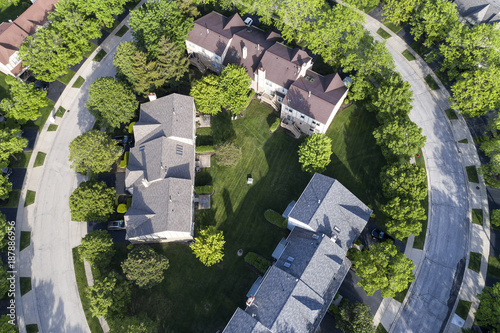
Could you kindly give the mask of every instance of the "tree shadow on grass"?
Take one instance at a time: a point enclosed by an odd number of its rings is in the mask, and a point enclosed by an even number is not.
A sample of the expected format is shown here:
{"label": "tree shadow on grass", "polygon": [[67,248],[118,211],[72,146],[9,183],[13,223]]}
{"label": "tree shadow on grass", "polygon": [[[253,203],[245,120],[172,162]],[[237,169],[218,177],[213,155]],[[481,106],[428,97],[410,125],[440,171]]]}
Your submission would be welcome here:
{"label": "tree shadow on grass", "polygon": [[221,144],[225,142],[234,140],[236,137],[236,133],[233,126],[230,113],[226,111],[223,111],[212,117],[211,122],[212,130],[213,136],[212,134],[214,144],[217,145]]}

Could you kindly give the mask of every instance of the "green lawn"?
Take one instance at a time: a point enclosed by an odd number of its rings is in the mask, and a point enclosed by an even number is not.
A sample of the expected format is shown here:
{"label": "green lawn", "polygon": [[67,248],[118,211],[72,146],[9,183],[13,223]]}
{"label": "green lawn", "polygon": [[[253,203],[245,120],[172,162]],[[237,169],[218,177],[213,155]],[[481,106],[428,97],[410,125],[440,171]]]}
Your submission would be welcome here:
{"label": "green lawn", "polygon": [[410,45],[413,50],[421,56],[422,56],[429,51],[429,49],[425,47],[421,44],[417,42],[415,42]]}
{"label": "green lawn", "polygon": [[58,125],[52,124],[50,124],[47,129],[47,131],[56,131],[58,127]]}
{"label": "green lawn", "polygon": [[449,108],[450,109],[445,110],[446,116],[447,114],[448,119],[453,120],[458,119],[458,117],[456,113],[453,109]]}
{"label": "green lawn", "polygon": [[489,276],[498,279],[500,279],[500,261],[498,257],[490,256],[489,257],[488,263],[487,276]]}
{"label": "green lawn", "polygon": [[477,170],[475,166],[468,166],[467,165],[466,170],[468,176],[468,180],[473,183],[479,183],[479,180]]}
{"label": "green lawn", "polygon": [[393,299],[401,303],[403,302],[405,298],[409,288],[409,285],[406,289],[400,292],[397,292]]}
{"label": "green lawn", "polygon": [[375,332],[378,333],[387,333],[386,329],[383,327],[382,323],[378,323],[380,324],[378,325]]}
{"label": "green lawn", "polygon": [[[425,242],[427,227],[427,219],[423,220],[421,220],[422,227],[422,231],[419,235],[415,237],[414,241],[413,248],[419,249],[423,249]],[[421,150],[419,150],[419,157],[415,157],[416,163],[416,164],[425,169],[425,160],[423,154]],[[428,196],[426,196],[426,198],[421,201],[422,206],[425,210],[426,216],[428,216]]]}
{"label": "green lawn", "polygon": [[[212,118],[214,140],[218,142],[228,138],[235,138],[235,143],[241,147],[243,155],[237,166],[233,168],[219,167],[213,158],[211,168],[197,174],[197,185],[210,182],[215,186],[211,210],[198,212],[196,219],[196,230],[213,224],[224,232],[226,242],[224,251],[225,255],[223,262],[210,268],[205,267],[193,256],[186,244],[167,244],[153,246],[170,259],[170,267],[165,274],[165,280],[159,285],[150,290],[133,290],[131,312],[145,311],[149,316],[159,322],[159,332],[213,332],[224,327],[237,307],[244,307],[245,295],[257,277],[244,263],[244,256],[238,258],[237,251],[242,248],[245,253],[254,252],[269,258],[281,238],[287,233],[276,228],[264,219],[264,211],[270,208],[281,213],[291,200],[297,200],[312,176],[302,172],[298,163],[297,150],[303,139],[295,140],[281,130],[271,135],[268,128],[276,113],[254,100],[245,113],[245,117],[231,122],[228,116],[222,114]],[[353,106],[337,114],[328,133],[333,140],[332,162],[324,174],[336,178],[368,204],[373,203],[381,197],[378,176],[384,160],[371,134],[376,124],[375,115]],[[254,185],[246,185],[246,179],[250,174],[254,180]],[[209,130],[198,131],[208,136]]]}
{"label": "green lawn", "polygon": [[30,291],[32,288],[31,277],[20,277],[20,283],[21,295],[23,295]]}
{"label": "green lawn", "polygon": [[74,88],[80,88],[83,84],[85,81],[85,79],[83,77],[79,76],[72,86]]}
{"label": "green lawn", "polygon": [[110,33],[112,33],[114,29],[118,26],[120,22],[115,19],[110,27],[105,26],[104,29],[106,31]]}
{"label": "green lawn", "polygon": [[97,45],[91,42],[89,42],[90,46],[90,49],[86,52],[84,53],[84,57],[88,58],[94,51],[97,47]]}
{"label": "green lawn", "polygon": [[459,300],[455,313],[460,317],[465,320],[466,320],[471,306],[471,302],[462,300]]}
{"label": "green lawn", "polygon": [[28,166],[32,153],[33,152],[23,152],[25,151],[22,152],[14,155],[20,160],[17,160],[17,161],[13,158],[11,158],[11,161],[10,166],[13,168],[25,168]]}
{"label": "green lawn", "polygon": [[9,19],[13,21],[21,14],[31,5],[31,1],[29,0],[21,0],[18,5],[9,4],[5,5],[0,8],[0,22],[5,22],[9,20]]}
{"label": "green lawn", "polygon": [[28,231],[21,231],[20,244],[20,251],[21,251],[30,245],[31,237],[31,233]]}
{"label": "green lawn", "polygon": [[391,37],[391,35],[386,31],[382,28],[380,28],[377,30],[377,34],[378,34],[385,39],[387,39]]}
{"label": "green lawn", "polygon": [[54,107],[55,103],[47,98],[48,104],[49,105],[45,107],[40,109],[42,115],[36,120],[34,121],[28,121],[25,126],[26,127],[38,128],[38,131],[41,131],[46,121]]}
{"label": "green lawn", "polygon": [[392,23],[388,22],[383,24],[393,32],[397,34],[404,26],[396,25]]}
{"label": "green lawn", "polygon": [[55,112],[55,117],[61,117],[61,119],[66,111],[66,109],[61,106],[59,106],[59,107],[56,113]]}
{"label": "green lawn", "polygon": [[46,155],[46,153],[42,152],[38,152],[34,163],[34,167],[42,166],[44,163]]}
{"label": "green lawn", "polygon": [[118,33],[114,34],[119,37],[123,37],[124,34],[129,30],[128,26],[124,25],[116,32]]}
{"label": "green lawn", "polygon": [[402,52],[403,56],[409,61],[413,61],[417,58],[407,49],[406,50]]}
{"label": "green lawn", "polygon": [[107,52],[102,49],[94,56],[93,61],[99,62],[105,57],[106,53]]}
{"label": "green lawn", "polygon": [[20,195],[21,190],[19,189],[13,189],[10,193],[8,202],[4,204],[0,204],[0,207],[5,208],[17,208],[18,206]]}
{"label": "green lawn", "polygon": [[482,209],[472,209],[472,222],[479,225],[483,225],[483,214]]}
{"label": "green lawn", "polygon": [[461,140],[457,141],[460,143],[468,143],[468,139],[466,138]]}
{"label": "green lawn", "polygon": [[37,333],[39,332],[37,324],[28,324],[27,326],[26,324],[26,329],[27,333]]}
{"label": "green lawn", "polygon": [[30,205],[34,203],[35,201],[36,193],[35,191],[27,190],[26,198],[25,201],[24,205],[25,207]]}
{"label": "green lawn", "polygon": [[479,273],[480,269],[482,255],[480,254],[482,253],[470,252],[470,259],[468,268],[478,273]]}
{"label": "green lawn", "polygon": [[68,85],[70,81],[76,73],[73,70],[69,69],[68,68],[68,73],[63,76],[59,77],[57,80],[66,85]]}
{"label": "green lawn", "polygon": [[436,90],[440,89],[439,86],[431,75],[429,74],[424,78],[426,82],[432,90]]}

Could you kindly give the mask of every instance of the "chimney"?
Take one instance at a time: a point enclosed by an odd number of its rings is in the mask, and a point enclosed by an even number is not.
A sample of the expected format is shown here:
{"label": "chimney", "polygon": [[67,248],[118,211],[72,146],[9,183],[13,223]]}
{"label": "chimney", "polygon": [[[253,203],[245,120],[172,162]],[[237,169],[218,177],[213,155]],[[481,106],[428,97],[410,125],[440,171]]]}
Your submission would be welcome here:
{"label": "chimney", "polygon": [[207,27],[206,32],[208,35],[209,33],[209,29]]}
{"label": "chimney", "polygon": [[257,44],[257,50],[260,51],[260,44]]}
{"label": "chimney", "polygon": [[143,186],[147,188],[150,184],[146,178],[143,178],[142,180],[142,184],[145,185]]}
{"label": "chimney", "polygon": [[148,95],[149,101],[153,101],[157,99],[156,95],[153,91],[152,93],[148,93]]}
{"label": "chimney", "polygon": [[311,97],[311,91],[308,92],[308,97]]}
{"label": "chimney", "polygon": [[247,47],[245,46],[243,46],[242,51],[243,55],[243,59],[246,59],[247,57]]}

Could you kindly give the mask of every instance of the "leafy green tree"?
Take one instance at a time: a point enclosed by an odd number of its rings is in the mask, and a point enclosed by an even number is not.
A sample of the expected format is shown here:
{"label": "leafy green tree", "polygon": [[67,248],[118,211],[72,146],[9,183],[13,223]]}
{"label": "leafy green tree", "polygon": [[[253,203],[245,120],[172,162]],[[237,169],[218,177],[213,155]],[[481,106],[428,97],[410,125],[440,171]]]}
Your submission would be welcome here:
{"label": "leafy green tree", "polygon": [[493,65],[485,68],[479,68],[472,72],[465,72],[451,88],[453,93],[451,100],[451,107],[460,111],[465,117],[471,117],[480,116],[492,110],[500,107],[500,68]]}
{"label": "leafy green tree", "polygon": [[193,83],[190,94],[194,99],[195,104],[198,111],[202,113],[214,115],[220,112],[223,99],[222,92],[220,88],[220,84],[219,77],[213,74],[210,74],[197,81]]}
{"label": "leafy green tree", "polygon": [[418,236],[422,230],[422,225],[420,221],[426,219],[425,210],[421,205],[420,201],[412,199],[402,199],[398,197],[395,197],[386,204],[381,207],[382,212],[390,218],[386,223],[387,231],[398,239],[403,239],[407,237],[411,234]]}
{"label": "leafy green tree", "polygon": [[85,259],[91,266],[95,268],[99,268],[106,267],[110,262],[115,252],[113,245],[113,241],[109,235],[105,230],[93,230],[85,236],[82,240],[81,244],[78,248],[78,252],[81,260],[83,261]]}
{"label": "leafy green tree", "polygon": [[13,325],[10,323],[8,322],[12,320],[8,317],[9,316],[3,315],[0,318],[0,332],[5,333],[17,333],[17,326]]}
{"label": "leafy green tree", "polygon": [[106,316],[109,314],[118,314],[120,315],[126,312],[127,307],[131,300],[131,289],[129,283],[120,281],[119,276],[115,273],[111,273],[103,279],[96,281],[94,285],[90,287],[87,296],[90,302],[89,308],[92,316],[98,318]]}
{"label": "leafy green tree", "polygon": [[139,50],[136,42],[132,41],[125,42],[121,42],[118,46],[115,54],[113,59],[113,63],[116,69],[117,73],[117,78],[126,81],[129,85],[134,86],[136,81],[133,68],[134,66],[134,57]]}
{"label": "leafy green tree", "polygon": [[200,14],[197,7],[196,6],[196,1],[194,0],[177,0],[177,2],[179,9],[183,15],[187,17],[191,17],[195,18],[199,16]]}
{"label": "leafy green tree", "polygon": [[392,198],[397,197],[415,200],[423,200],[427,195],[427,179],[425,170],[426,169],[415,164],[411,164],[406,162],[407,163],[396,163],[385,166],[382,170],[380,175],[382,186],[382,190],[386,198]]}
{"label": "leafy green tree", "polygon": [[173,43],[169,41],[166,37],[162,37],[159,42],[158,55],[156,61],[157,82],[156,85],[158,87],[163,85],[166,81],[173,80],[178,81],[188,72],[189,66],[189,61],[188,61],[184,51],[180,49]]}
{"label": "leafy green tree", "polygon": [[124,10],[124,6],[127,0],[109,0],[105,1],[99,0],[71,0],[75,3],[79,11],[83,13],[89,18],[95,17],[100,24],[104,24],[108,27],[112,26],[114,19],[113,15],[120,15]]}
{"label": "leafy green tree", "polygon": [[299,157],[299,162],[302,166],[302,170],[310,173],[321,172],[325,170],[327,165],[331,162],[330,157],[332,153],[332,143],[330,138],[323,134],[317,133],[306,138],[306,139],[299,147],[298,153]]}
{"label": "leafy green tree", "polygon": [[137,51],[133,58],[133,62],[132,71],[134,79],[134,84],[133,88],[136,93],[140,95],[146,95],[155,89],[155,85],[156,75],[155,71],[156,65],[155,61],[150,61],[148,62],[146,53],[141,51]]}
{"label": "leafy green tree", "polygon": [[189,32],[194,28],[193,18],[183,16],[176,1],[161,0],[149,1],[145,3],[138,9],[131,11],[130,15],[129,24],[132,30],[132,33],[140,48],[147,51],[154,59],[157,55],[159,43],[162,37],[166,37],[176,45],[181,50],[185,50],[185,42]]}
{"label": "leafy green tree", "polygon": [[244,110],[250,100],[251,96],[249,96],[251,80],[243,67],[234,64],[230,64],[221,72],[220,83],[220,88],[219,88],[223,95],[222,100],[222,106],[234,114],[236,114]]}
{"label": "leafy green tree", "polygon": [[241,149],[231,142],[226,142],[216,147],[216,160],[218,165],[222,166],[231,167],[236,165],[241,158],[242,154]]}
{"label": "leafy green tree", "polygon": [[41,116],[40,109],[48,105],[48,101],[46,98],[46,92],[36,87],[34,83],[25,83],[11,76],[8,76],[4,79],[9,86],[10,98],[1,99],[0,106],[6,117],[16,119],[18,123],[23,124],[30,120],[34,120]]}
{"label": "leafy green tree", "polygon": [[4,200],[8,199],[9,195],[12,190],[12,183],[9,182],[8,178],[2,175],[0,175],[0,200]]}
{"label": "leafy green tree", "polygon": [[399,117],[406,117],[412,109],[413,92],[409,83],[401,78],[401,74],[392,72],[393,74],[382,80],[377,88],[372,86],[371,93],[371,101],[368,105],[369,110],[377,113],[377,118],[381,124]]}
{"label": "leafy green tree", "polygon": [[480,326],[484,326],[492,330],[492,332],[496,332],[500,331],[500,283],[496,283],[491,287],[485,287],[482,292],[478,296],[480,303],[479,307],[475,315],[475,319]]}
{"label": "leafy green tree", "polygon": [[73,192],[70,197],[69,204],[71,212],[72,221],[105,221],[114,213],[115,195],[115,188],[108,188],[104,182],[87,181],[81,183]]}
{"label": "leafy green tree", "polygon": [[373,324],[373,318],[370,312],[370,308],[366,305],[362,303],[352,303],[348,301],[342,302],[339,308],[339,317],[336,316],[337,326],[342,332],[346,333],[350,333],[354,332],[359,333],[375,333],[375,328]]}
{"label": "leafy green tree", "polygon": [[215,227],[212,226],[200,231],[199,236],[195,238],[194,242],[191,244],[191,248],[194,254],[205,266],[209,267],[223,260],[224,255],[223,250],[225,242],[222,230],[218,233]]}
{"label": "leafy green tree", "polygon": [[500,154],[495,154],[490,157],[490,161],[486,164],[481,165],[479,171],[483,176],[485,181],[488,186],[496,187],[500,187]]}
{"label": "leafy green tree", "polygon": [[422,0],[385,0],[386,3],[383,8],[385,18],[387,21],[396,25],[407,22],[411,19],[415,10],[419,5]]}
{"label": "leafy green tree", "polygon": [[481,143],[480,148],[485,154],[487,156],[491,158],[492,157],[496,155],[500,154],[500,136],[496,136],[488,140]]}
{"label": "leafy green tree", "polygon": [[[9,229],[9,224],[7,223],[6,216],[2,213],[0,211],[0,249],[5,247],[7,245],[8,241],[7,237]],[[1,295],[0,293],[0,297],[1,299]]]}
{"label": "leafy green tree", "polygon": [[133,93],[125,84],[110,77],[97,78],[89,89],[89,98],[85,106],[88,108],[89,112],[95,116],[97,122],[102,126],[112,128],[119,128],[122,124],[129,123],[131,119],[135,116],[135,111],[139,104]]}
{"label": "leafy green tree", "polygon": [[380,0],[346,0],[345,2],[349,4],[354,6],[359,9],[362,10],[366,8],[370,8],[378,6],[378,5],[380,2]]}
{"label": "leafy green tree", "polygon": [[390,242],[372,243],[367,250],[357,251],[354,254],[353,266],[357,275],[361,278],[359,283],[370,297],[376,290],[380,290],[383,298],[394,297],[396,293],[405,290],[415,279],[412,271],[414,268],[414,263],[403,254],[398,252],[397,247]]}
{"label": "leafy green tree", "polygon": [[317,17],[321,11],[326,5],[324,0],[310,0],[306,1],[300,0],[288,0],[277,2],[276,12],[279,18],[274,21],[277,27],[281,32],[284,39],[290,42],[295,38],[300,41],[303,37],[311,28],[311,18]]}
{"label": "leafy green tree", "polygon": [[149,318],[145,313],[141,312],[136,316],[124,315],[126,316],[115,316],[108,321],[109,325],[110,323],[111,332],[141,333],[158,333],[157,323]]}
{"label": "leafy green tree", "polygon": [[9,157],[12,155],[22,151],[26,147],[28,143],[28,139],[21,137],[21,129],[11,129],[5,128],[0,130],[0,168],[6,167],[9,163]]}
{"label": "leafy green tree", "polygon": [[500,209],[494,209],[491,213],[490,220],[492,225],[496,227],[500,227]]}
{"label": "leafy green tree", "polygon": [[164,272],[169,266],[169,262],[167,258],[162,255],[157,253],[150,247],[144,245],[135,248],[129,253],[127,259],[122,264],[123,271],[128,280],[132,281],[140,288],[148,289],[162,282],[164,278]]}
{"label": "leafy green tree", "polygon": [[426,139],[422,134],[422,129],[418,127],[415,123],[406,118],[399,118],[383,124],[374,130],[373,134],[377,143],[381,148],[383,154],[389,160],[399,156],[408,159],[412,156],[417,154],[419,150],[424,146]]}
{"label": "leafy green tree", "polygon": [[116,141],[112,139],[103,132],[96,130],[91,130],[75,138],[69,145],[69,161],[72,162],[72,167],[76,172],[84,174],[91,172],[96,174],[108,172],[112,169],[112,166],[120,156],[122,152]]}
{"label": "leafy green tree", "polygon": [[410,23],[412,25],[411,32],[415,40],[418,40],[422,37],[426,37],[423,46],[430,47],[446,37],[451,30],[458,24],[460,24],[458,20],[458,12],[454,3],[446,1],[434,0],[424,0],[415,12],[415,19],[411,20]]}
{"label": "leafy green tree", "polygon": [[7,267],[0,263],[0,298],[3,298],[9,290],[10,288],[10,281],[6,278],[10,277],[10,275],[7,271]]}

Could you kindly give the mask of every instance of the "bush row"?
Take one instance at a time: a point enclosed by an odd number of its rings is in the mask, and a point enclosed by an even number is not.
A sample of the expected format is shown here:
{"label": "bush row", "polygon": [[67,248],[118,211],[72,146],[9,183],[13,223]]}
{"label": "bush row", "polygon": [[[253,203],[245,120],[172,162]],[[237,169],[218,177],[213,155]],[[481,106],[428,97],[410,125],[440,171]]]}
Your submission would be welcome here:
{"label": "bush row", "polygon": [[203,153],[214,152],[215,150],[214,146],[208,145],[204,145],[206,146],[197,146],[196,149],[196,153]]}
{"label": "bush row", "polygon": [[287,227],[287,220],[278,213],[271,209],[269,209],[265,211],[264,215],[267,221],[275,225],[280,228],[286,229]]}
{"label": "bush row", "polygon": [[195,188],[195,192],[197,195],[206,194],[211,194],[213,191],[213,185],[205,185],[203,186],[196,186]]}
{"label": "bush row", "polygon": [[250,252],[246,254],[244,258],[245,262],[251,265],[261,272],[262,274],[266,274],[265,273],[271,264],[269,260],[263,258],[257,254],[253,252]]}

